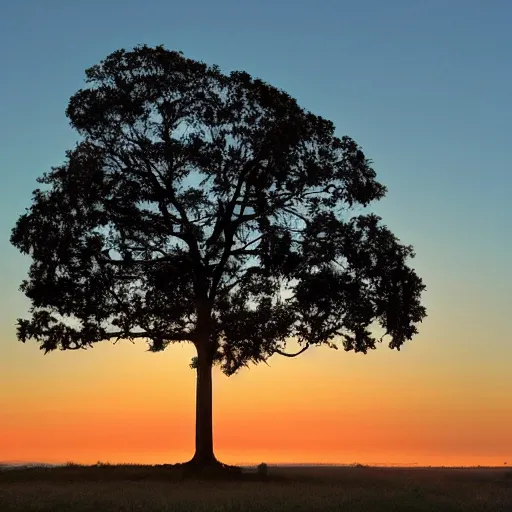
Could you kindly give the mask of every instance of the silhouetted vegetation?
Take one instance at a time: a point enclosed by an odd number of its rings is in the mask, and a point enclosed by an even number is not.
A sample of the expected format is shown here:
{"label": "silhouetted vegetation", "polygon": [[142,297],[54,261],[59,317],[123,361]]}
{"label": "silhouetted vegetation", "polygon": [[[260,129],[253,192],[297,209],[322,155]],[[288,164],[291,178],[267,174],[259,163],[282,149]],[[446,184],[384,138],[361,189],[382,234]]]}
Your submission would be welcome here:
{"label": "silhouetted vegetation", "polygon": [[268,477],[269,469],[267,464],[266,463],[262,463],[257,466],[257,474],[264,478]]}
{"label": "silhouetted vegetation", "polygon": [[[338,339],[345,350],[366,353],[387,335],[390,348],[398,349],[418,332],[416,326],[427,314],[420,301],[424,283],[408,265],[414,249],[401,243],[376,215],[359,210],[382,198],[386,191],[360,147],[349,137],[336,138],[332,123],[301,108],[291,96],[244,72],[221,73],[220,68],[185,58],[181,53],[142,46],[131,51],[119,50],[86,71],[87,87],[72,96],[66,113],[82,140],[66,154],[66,161],[43,175],[29,210],[19,218],[10,238],[13,245],[33,258],[28,277],[20,287],[32,304],[30,319],[18,319],[17,337],[22,341],[34,339],[44,351],[83,349],[107,339],[147,339],[150,351],[159,352],[174,342],[193,342],[198,352],[191,365],[197,371],[196,450],[192,463],[202,466],[217,465],[213,450],[211,368],[217,363],[228,376],[249,364],[267,361],[274,354],[293,357],[316,345],[337,348]],[[293,353],[285,351],[288,340],[297,340],[301,348]]]}

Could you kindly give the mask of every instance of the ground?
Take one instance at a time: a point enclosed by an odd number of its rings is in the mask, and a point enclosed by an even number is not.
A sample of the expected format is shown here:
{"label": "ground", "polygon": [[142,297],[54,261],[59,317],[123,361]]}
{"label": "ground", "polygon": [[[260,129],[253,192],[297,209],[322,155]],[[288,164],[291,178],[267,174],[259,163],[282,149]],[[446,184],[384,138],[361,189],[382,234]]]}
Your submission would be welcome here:
{"label": "ground", "polygon": [[345,467],[269,468],[269,478],[263,479],[254,473],[240,476],[233,475],[226,479],[199,480],[194,478],[185,478],[171,467],[127,466],[108,466],[104,467],[68,467],[48,469],[40,468],[6,471],[0,471],[0,512],[117,511],[121,512],[142,511],[146,512],[233,511],[319,512],[338,511],[391,511],[398,512],[433,511],[438,512],[451,511],[512,511],[512,471],[501,468],[444,469],[351,468]]}

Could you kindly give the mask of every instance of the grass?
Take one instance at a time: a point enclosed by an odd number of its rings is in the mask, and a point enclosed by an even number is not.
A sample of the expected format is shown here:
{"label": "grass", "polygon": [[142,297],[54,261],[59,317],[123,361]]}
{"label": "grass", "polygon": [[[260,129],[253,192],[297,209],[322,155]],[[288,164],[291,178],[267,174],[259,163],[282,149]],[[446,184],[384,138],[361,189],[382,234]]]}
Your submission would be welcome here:
{"label": "grass", "polygon": [[484,468],[460,469],[421,469],[354,467],[321,467],[269,468],[269,476],[265,478],[255,472],[234,480],[202,480],[184,479],[180,471],[168,466],[138,466],[99,464],[95,466],[69,465],[57,468],[34,468],[0,471],[0,512],[118,511],[123,512],[142,511],[146,512],[233,511],[299,511],[309,512],[324,511],[392,511],[396,512],[435,511],[512,511],[512,480],[508,475],[511,470]]}

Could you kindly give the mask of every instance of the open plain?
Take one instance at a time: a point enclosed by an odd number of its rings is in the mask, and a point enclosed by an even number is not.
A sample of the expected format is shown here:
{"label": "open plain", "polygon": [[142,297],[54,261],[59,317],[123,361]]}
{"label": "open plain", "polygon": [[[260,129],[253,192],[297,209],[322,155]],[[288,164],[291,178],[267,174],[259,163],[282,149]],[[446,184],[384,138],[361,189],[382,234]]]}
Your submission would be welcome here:
{"label": "open plain", "polygon": [[0,511],[5,512],[117,511],[122,512],[142,511],[146,512],[239,511],[313,512],[318,511],[393,511],[397,512],[432,511],[440,512],[471,511],[512,511],[512,471],[502,468],[383,468],[361,467],[270,467],[268,477],[261,477],[254,473],[246,473],[236,479],[213,479],[201,480],[184,478],[180,472],[172,467],[158,466],[70,466],[65,467],[16,469],[12,471],[0,471]]}

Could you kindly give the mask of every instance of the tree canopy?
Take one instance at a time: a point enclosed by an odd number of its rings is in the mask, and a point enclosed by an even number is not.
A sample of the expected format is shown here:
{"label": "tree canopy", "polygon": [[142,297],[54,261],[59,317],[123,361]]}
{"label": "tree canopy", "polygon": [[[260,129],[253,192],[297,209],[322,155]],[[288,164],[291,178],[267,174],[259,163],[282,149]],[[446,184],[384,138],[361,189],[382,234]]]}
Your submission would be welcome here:
{"label": "tree canopy", "polygon": [[247,364],[265,361],[274,354],[291,355],[285,351],[288,340],[298,340],[302,352],[312,346],[341,344],[346,351],[367,352],[386,336],[391,348],[398,349],[417,333],[417,324],[427,315],[420,298],[425,286],[407,261],[414,256],[412,247],[402,244],[374,213],[360,211],[384,196],[386,191],[360,147],[349,137],[336,137],[333,123],[300,107],[290,95],[244,72],[222,73],[220,69],[159,47],[140,46],[130,51],[118,50],[86,71],[86,86],[71,98],[66,114],[81,138],[62,164],[44,174],[28,208],[12,231],[11,242],[32,260],[28,276],[20,287],[31,302],[30,318],[18,320],[18,339],[35,339],[44,351],[87,348],[104,339],[146,339],[152,351],[161,351],[174,342],[189,341],[206,349],[210,362],[219,364],[228,376]]}

